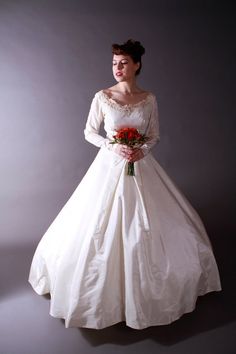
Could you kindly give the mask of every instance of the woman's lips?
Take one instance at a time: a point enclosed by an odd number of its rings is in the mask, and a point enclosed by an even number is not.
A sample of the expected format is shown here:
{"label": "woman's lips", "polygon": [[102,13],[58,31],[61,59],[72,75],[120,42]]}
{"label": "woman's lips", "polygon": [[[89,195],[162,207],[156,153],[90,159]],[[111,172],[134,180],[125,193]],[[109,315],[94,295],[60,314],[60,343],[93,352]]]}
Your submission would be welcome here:
{"label": "woman's lips", "polygon": [[122,76],[123,75],[122,72],[118,72],[117,71],[116,76]]}

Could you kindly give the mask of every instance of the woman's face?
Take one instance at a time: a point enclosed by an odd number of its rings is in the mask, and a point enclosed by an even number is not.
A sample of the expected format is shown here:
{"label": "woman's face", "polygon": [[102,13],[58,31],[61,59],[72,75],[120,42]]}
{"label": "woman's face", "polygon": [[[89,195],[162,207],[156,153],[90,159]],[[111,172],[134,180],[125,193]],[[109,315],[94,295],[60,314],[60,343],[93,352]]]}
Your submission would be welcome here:
{"label": "woman's face", "polygon": [[112,68],[114,77],[118,82],[127,81],[134,79],[135,75],[136,72],[140,65],[140,63],[134,63],[133,59],[128,55],[124,55],[122,54],[118,55],[114,54],[113,57]]}

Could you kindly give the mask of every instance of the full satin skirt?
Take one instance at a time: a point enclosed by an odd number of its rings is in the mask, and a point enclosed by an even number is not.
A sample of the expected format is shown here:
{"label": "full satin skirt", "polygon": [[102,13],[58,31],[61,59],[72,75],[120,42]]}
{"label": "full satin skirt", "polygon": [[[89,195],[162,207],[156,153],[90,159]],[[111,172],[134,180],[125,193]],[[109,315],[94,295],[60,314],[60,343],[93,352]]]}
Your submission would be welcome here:
{"label": "full satin skirt", "polygon": [[50,314],[54,317],[65,319],[65,327],[83,327],[101,329],[122,321],[126,321],[127,326],[137,329],[141,329],[151,326],[168,324],[176,320],[183,314],[194,310],[198,296],[208,292],[221,290],[220,278],[217,266],[208,236],[199,215],[154,157],[150,153],[142,159],[135,163],[135,176],[127,176],[127,161],[105,148],[101,148],[81,182],[43,236],[37,248],[33,258],[28,281],[39,295],[51,293]]}

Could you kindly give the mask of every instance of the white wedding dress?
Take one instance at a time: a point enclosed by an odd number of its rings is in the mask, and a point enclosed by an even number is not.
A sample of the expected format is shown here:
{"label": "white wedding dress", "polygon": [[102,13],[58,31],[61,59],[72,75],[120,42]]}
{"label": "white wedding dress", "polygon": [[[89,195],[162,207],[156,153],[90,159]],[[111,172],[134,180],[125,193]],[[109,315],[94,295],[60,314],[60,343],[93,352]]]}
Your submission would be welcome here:
{"label": "white wedding dress", "polygon": [[[84,327],[100,329],[125,320],[127,326],[137,329],[141,329],[151,326],[168,324],[176,320],[183,314],[194,310],[198,296],[208,292],[221,290],[219,273],[209,239],[201,219],[189,202],[153,156],[150,150],[160,140],[158,108],[155,96],[151,92],[139,104],[123,105],[108,97],[105,92],[99,91],[94,95],[85,130],[85,138],[100,148],[93,162],[81,182],[43,236],[34,255],[28,280],[37,294],[51,293],[50,314],[58,318],[65,318],[65,327]],[[116,129],[123,127],[135,127],[151,139],[142,146],[145,157],[135,163],[135,176],[127,176],[127,161],[113,151],[115,145],[109,144]],[[98,134],[102,121],[107,134],[106,139]]]}

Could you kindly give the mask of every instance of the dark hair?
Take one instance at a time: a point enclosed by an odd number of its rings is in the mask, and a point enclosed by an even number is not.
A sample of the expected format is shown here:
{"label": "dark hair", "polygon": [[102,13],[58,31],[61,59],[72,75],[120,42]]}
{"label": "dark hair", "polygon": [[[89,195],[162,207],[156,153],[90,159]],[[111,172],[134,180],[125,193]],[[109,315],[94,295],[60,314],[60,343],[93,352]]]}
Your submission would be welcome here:
{"label": "dark hair", "polygon": [[112,44],[112,53],[118,55],[122,54],[125,55],[129,55],[135,63],[139,62],[141,64],[140,65],[135,74],[136,75],[138,75],[140,73],[142,66],[141,56],[145,53],[145,49],[141,44],[139,41],[136,41],[132,39],[129,39],[124,43],[120,45],[121,44],[115,44],[117,43]]}

